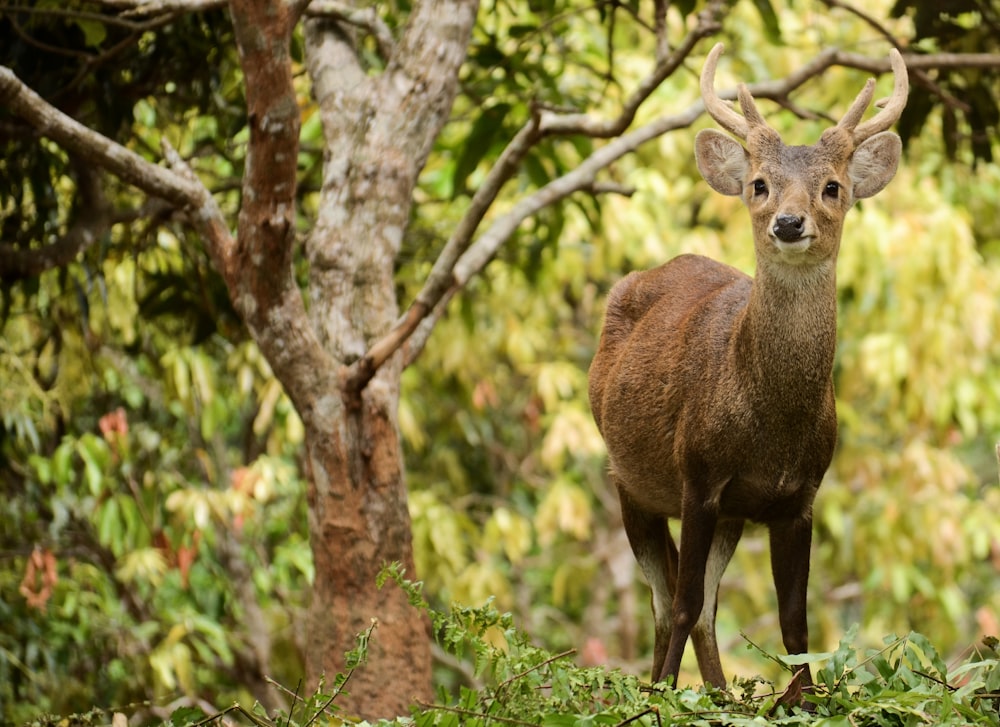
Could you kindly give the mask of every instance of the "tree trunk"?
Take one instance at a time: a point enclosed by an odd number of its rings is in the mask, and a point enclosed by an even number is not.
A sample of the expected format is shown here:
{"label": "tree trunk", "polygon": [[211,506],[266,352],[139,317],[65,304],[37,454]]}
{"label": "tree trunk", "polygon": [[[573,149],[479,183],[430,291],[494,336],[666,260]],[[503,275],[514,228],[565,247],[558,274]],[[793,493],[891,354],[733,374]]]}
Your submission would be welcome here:
{"label": "tree trunk", "polygon": [[[372,76],[361,67],[352,28],[331,18],[306,21],[306,60],[323,122],[326,150],[318,218],[305,244],[310,270],[309,322],[322,347],[342,370],[361,359],[395,324],[399,316],[394,277],[395,263],[412,211],[412,191],[432,145],[450,111],[476,12],[475,0],[429,0],[415,6],[395,45],[382,51],[389,53],[383,73]],[[310,476],[310,532],[316,574],[308,621],[307,671],[310,683],[344,670],[344,653],[355,647],[357,634],[378,622],[369,645],[368,665],[355,671],[347,687],[350,696],[337,702],[350,713],[370,718],[406,714],[414,700],[431,698],[430,628],[424,615],[409,605],[406,594],[392,584],[379,591],[374,581],[383,564],[399,561],[413,575],[412,541],[397,419],[403,351],[398,351],[378,367],[371,379],[354,386],[339,375],[306,410],[305,422]]]}
{"label": "tree trunk", "polygon": [[425,616],[409,604],[405,592],[391,583],[378,591],[375,580],[382,564],[398,561],[412,574],[413,562],[410,523],[395,412],[398,404],[398,365],[383,369],[357,402],[339,401],[329,427],[307,427],[307,445],[311,474],[309,522],[316,574],[307,624],[306,663],[311,688],[324,673],[329,684],[334,674],[345,671],[344,652],[355,647],[357,635],[378,621],[369,644],[368,662],[353,673],[343,696],[336,702],[350,714],[373,718],[407,714],[415,699],[427,700],[431,695],[430,634]]}

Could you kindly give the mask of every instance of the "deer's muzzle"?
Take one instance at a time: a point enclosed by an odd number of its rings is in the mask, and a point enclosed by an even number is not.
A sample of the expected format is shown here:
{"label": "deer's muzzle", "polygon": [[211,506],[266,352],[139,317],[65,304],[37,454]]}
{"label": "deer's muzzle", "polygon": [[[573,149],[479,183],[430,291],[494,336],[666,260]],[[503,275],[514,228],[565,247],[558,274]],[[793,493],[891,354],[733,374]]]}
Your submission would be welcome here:
{"label": "deer's muzzle", "polygon": [[777,216],[772,227],[772,232],[775,237],[784,242],[793,242],[802,238],[804,234],[805,222],[804,218],[799,216],[786,214],[782,214]]}

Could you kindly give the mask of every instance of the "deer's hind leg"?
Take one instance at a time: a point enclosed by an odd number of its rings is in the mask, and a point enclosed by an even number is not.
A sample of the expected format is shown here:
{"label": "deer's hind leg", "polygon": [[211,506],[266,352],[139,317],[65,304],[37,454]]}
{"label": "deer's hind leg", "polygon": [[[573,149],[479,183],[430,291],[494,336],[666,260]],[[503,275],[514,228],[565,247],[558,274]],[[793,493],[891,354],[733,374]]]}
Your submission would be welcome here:
{"label": "deer's hind leg", "polygon": [[722,669],[717,640],[716,627],[717,600],[720,581],[742,535],[744,524],[744,520],[720,520],[717,524],[705,570],[704,585],[704,601],[699,619],[692,630],[691,637],[702,677],[705,682],[720,688],[726,687],[726,680]]}
{"label": "deer's hind leg", "polygon": [[669,531],[667,518],[641,509],[618,487],[624,527],[633,553],[651,590],[652,609],[654,617],[654,658],[651,680],[656,681],[661,673],[670,641],[673,597],[676,586],[678,562],[678,552]]}

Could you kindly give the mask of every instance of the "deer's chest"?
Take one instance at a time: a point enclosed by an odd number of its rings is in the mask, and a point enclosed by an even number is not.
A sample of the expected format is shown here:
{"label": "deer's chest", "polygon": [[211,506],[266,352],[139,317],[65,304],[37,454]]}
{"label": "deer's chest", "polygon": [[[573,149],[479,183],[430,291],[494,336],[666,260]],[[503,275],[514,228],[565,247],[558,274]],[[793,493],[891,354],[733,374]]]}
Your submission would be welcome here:
{"label": "deer's chest", "polygon": [[714,450],[701,450],[692,458],[706,463],[705,480],[714,484],[713,498],[721,515],[765,522],[799,516],[810,507],[816,491],[831,460],[836,439],[836,418],[831,406],[812,411],[807,416],[778,418],[772,414],[759,421],[745,415],[740,422],[733,422],[727,434],[716,433]]}

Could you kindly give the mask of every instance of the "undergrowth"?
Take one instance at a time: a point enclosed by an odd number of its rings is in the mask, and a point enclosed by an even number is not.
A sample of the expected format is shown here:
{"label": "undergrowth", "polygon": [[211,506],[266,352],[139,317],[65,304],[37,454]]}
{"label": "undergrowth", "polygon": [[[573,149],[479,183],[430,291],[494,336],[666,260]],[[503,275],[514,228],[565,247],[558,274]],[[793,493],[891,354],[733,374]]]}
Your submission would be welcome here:
{"label": "undergrowth", "polygon": [[[737,680],[727,691],[707,687],[675,690],[664,685],[651,685],[613,668],[576,666],[573,652],[554,654],[532,644],[526,634],[514,627],[512,615],[498,612],[491,603],[477,608],[454,605],[447,613],[431,610],[421,595],[420,584],[408,582],[398,566],[384,569],[380,586],[390,579],[406,590],[413,605],[429,612],[440,646],[453,656],[470,663],[480,688],[460,687],[457,694],[441,689],[434,703],[414,705],[411,715],[372,723],[352,721],[338,705],[338,698],[349,690],[352,673],[364,667],[370,638],[376,637],[375,625],[359,636],[357,648],[348,655],[348,670],[307,698],[276,684],[290,696],[292,706],[288,711],[269,715],[259,704],[248,708],[238,703],[211,715],[193,707],[176,710],[160,727],[198,727],[241,723],[258,727],[298,727],[355,725],[378,727],[498,727],[526,725],[549,727],[659,727],[663,725],[823,725],[828,727],[938,725],[1000,725],[1000,663],[997,638],[985,638],[981,651],[950,670],[932,644],[919,633],[887,638],[882,649],[862,651],[853,645],[856,629],[849,631],[835,652],[788,657],[766,656],[783,664],[790,673],[808,663],[815,676],[815,692],[799,700],[762,679]],[[124,714],[100,720],[101,709],[76,718],[38,719],[31,727],[107,724],[124,725]]]}

